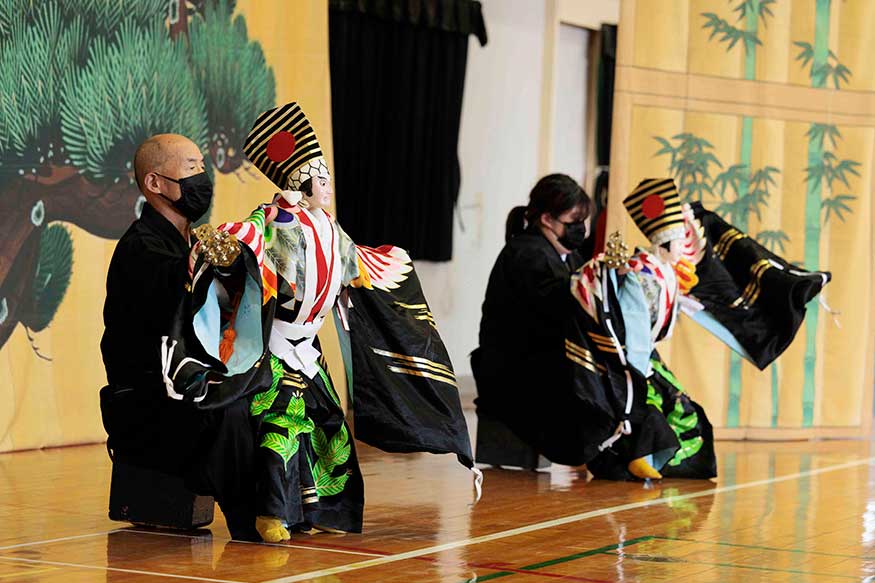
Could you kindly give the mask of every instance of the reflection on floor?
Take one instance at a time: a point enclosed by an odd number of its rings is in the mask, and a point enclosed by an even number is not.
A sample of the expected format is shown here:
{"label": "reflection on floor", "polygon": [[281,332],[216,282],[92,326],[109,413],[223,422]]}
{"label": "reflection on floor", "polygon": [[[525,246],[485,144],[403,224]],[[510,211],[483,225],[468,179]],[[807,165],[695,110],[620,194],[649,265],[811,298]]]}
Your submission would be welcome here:
{"label": "reflection on floor", "polygon": [[451,456],[391,455],[360,445],[367,498],[364,535],[296,535],[290,544],[273,546],[230,542],[220,512],[210,530],[184,535],[130,528],[106,519],[110,464],[102,444],[0,455],[0,581],[94,582],[183,581],[263,582],[270,581],[521,581],[818,581],[875,580],[875,454],[868,440],[782,443],[718,443],[720,478],[712,482],[672,480],[652,484],[588,481],[584,474],[560,465],[540,473],[487,469],[483,500],[473,508],[470,475]]}

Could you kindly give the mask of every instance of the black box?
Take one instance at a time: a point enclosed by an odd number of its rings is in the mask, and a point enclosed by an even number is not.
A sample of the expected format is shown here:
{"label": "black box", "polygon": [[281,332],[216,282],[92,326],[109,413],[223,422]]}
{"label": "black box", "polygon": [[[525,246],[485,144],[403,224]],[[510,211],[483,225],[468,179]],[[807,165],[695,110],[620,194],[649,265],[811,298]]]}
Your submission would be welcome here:
{"label": "black box", "polygon": [[499,467],[503,466],[516,467],[528,470],[536,470],[550,467],[550,461],[540,455],[538,451],[522,441],[502,422],[492,417],[482,415],[478,413],[478,420],[476,446],[476,462]]}
{"label": "black box", "polygon": [[213,521],[214,509],[214,499],[209,496],[199,496],[186,489],[182,478],[125,463],[117,458],[113,464],[109,505],[109,516],[111,520],[127,522],[139,525],[185,530],[191,530],[208,525]]}

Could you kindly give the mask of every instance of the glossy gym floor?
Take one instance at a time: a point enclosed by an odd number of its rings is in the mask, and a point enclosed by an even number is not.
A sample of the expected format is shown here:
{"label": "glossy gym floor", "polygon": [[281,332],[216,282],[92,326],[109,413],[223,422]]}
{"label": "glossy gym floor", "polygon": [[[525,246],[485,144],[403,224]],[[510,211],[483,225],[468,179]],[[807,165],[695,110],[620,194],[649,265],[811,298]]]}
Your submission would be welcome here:
{"label": "glossy gym floor", "polygon": [[[238,582],[479,581],[638,581],[743,582],[875,581],[875,452],[870,441],[839,441],[762,443],[718,441],[720,477],[712,482],[669,480],[653,484],[588,481],[585,473],[559,465],[540,472],[485,469],[484,499],[473,508],[470,475],[450,456],[390,455],[359,444],[366,487],[365,527],[362,535],[296,535],[289,544],[267,545],[231,542],[219,511],[209,529],[189,534],[143,530],[107,519],[110,464],[103,444],[0,455],[0,581],[96,582],[183,581]],[[477,418],[468,416],[472,431]]]}

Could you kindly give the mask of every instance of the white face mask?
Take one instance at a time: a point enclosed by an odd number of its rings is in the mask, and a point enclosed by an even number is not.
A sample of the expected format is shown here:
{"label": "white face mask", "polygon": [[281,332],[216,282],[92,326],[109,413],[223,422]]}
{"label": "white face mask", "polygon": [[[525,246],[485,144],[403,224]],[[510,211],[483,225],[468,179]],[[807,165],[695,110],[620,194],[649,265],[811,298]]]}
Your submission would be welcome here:
{"label": "white face mask", "polygon": [[682,239],[675,239],[669,242],[669,248],[667,249],[662,245],[657,246],[657,255],[664,261],[672,265],[675,265],[682,258],[684,253],[685,241]]}
{"label": "white face mask", "polygon": [[330,207],[333,195],[333,188],[332,190],[330,175],[325,174],[312,178],[311,192],[306,194],[305,199],[311,208],[317,208],[326,209]]}

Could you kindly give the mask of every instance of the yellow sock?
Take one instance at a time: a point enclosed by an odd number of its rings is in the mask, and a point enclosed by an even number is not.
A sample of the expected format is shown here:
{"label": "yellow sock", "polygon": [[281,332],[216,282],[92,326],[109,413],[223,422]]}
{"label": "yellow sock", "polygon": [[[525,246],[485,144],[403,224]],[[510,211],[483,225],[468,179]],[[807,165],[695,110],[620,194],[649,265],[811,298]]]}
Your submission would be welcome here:
{"label": "yellow sock", "polygon": [[638,458],[630,462],[627,467],[630,472],[636,477],[640,479],[662,479],[662,475],[656,470],[643,458]]}
{"label": "yellow sock", "polygon": [[256,516],[256,529],[264,542],[269,542],[274,543],[291,540],[290,533],[283,525],[280,519],[269,516]]}

